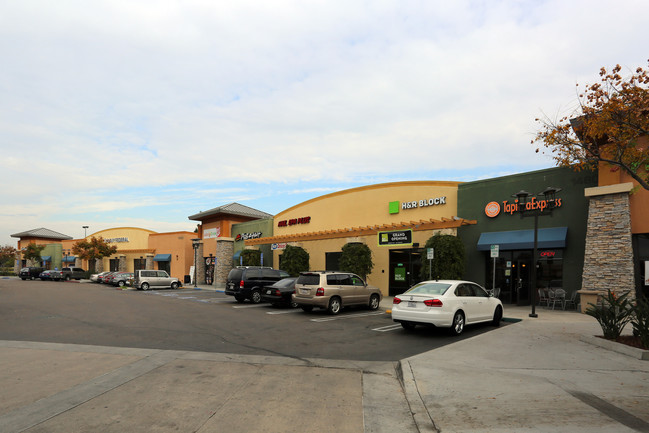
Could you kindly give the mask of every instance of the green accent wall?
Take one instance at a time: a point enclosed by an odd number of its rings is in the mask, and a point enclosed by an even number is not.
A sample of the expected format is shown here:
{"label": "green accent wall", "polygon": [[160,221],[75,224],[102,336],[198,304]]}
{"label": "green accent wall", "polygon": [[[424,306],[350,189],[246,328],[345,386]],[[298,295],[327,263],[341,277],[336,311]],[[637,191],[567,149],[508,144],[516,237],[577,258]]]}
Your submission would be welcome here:
{"label": "green accent wall", "polygon": [[51,256],[51,269],[62,269],[62,246],[59,242],[59,244],[47,244],[41,253],[41,257],[46,256]]}
{"label": "green accent wall", "polygon": [[[491,282],[486,282],[487,268],[491,264],[490,251],[477,251],[477,244],[481,233],[518,230],[534,230],[534,218],[523,218],[518,214],[509,215],[504,212],[503,202],[514,203],[513,195],[521,189],[535,195],[550,187],[563,189],[555,197],[562,199],[562,205],[553,211],[552,216],[542,216],[538,218],[538,229],[556,227],[568,227],[566,246],[563,257],[563,287],[568,293],[581,289],[581,285],[588,213],[588,200],[584,195],[584,189],[597,186],[597,173],[592,171],[574,171],[570,168],[560,167],[460,184],[458,190],[458,217],[477,221],[476,225],[464,226],[458,229],[458,236],[465,245],[467,258],[465,274],[465,278],[491,288]],[[500,214],[492,219],[485,214],[485,206],[492,201],[500,204]]]}
{"label": "green accent wall", "polygon": [[[243,240],[236,241],[238,235],[254,233],[261,233],[261,237],[268,237],[273,236],[274,224],[274,220],[271,218],[267,219],[257,220],[242,223],[234,224],[231,232],[234,239],[234,253],[240,252],[244,249],[245,245]],[[263,266],[273,267],[273,252],[270,245],[258,245],[259,249],[263,255]],[[240,263],[234,263],[235,267]]]}

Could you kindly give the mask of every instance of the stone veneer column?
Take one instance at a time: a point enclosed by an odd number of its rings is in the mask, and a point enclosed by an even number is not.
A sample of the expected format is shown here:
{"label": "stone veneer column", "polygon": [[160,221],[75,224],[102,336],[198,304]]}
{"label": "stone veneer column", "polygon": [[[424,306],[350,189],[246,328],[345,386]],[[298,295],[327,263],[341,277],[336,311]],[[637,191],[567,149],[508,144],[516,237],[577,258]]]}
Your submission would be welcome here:
{"label": "stone veneer column", "polygon": [[218,288],[224,288],[226,283],[227,277],[230,271],[233,268],[234,238],[218,238],[216,250],[216,264],[214,276],[214,281],[213,285]]}
{"label": "stone veneer column", "polygon": [[95,271],[96,273],[100,273],[104,271],[103,263],[103,259],[95,259]]}
{"label": "stone veneer column", "polygon": [[153,262],[154,255],[152,254],[146,254],[146,260],[145,269],[148,270],[154,270],[154,260]]}
{"label": "stone veneer column", "polygon": [[602,187],[586,188],[585,195],[590,198],[582,283],[582,291],[580,289],[582,313],[588,307],[588,303],[597,303],[597,293],[605,293],[609,289],[615,292],[621,293],[629,291],[631,298],[635,298],[633,256],[629,200],[629,193],[633,186],[632,182]]}
{"label": "stone veneer column", "polygon": [[204,243],[201,241],[199,244],[198,249],[194,251],[194,263],[196,275],[196,284],[206,284],[205,273],[205,262],[203,258],[204,254]]}
{"label": "stone veneer column", "polygon": [[118,270],[121,272],[125,272],[127,271],[126,256],[127,255],[122,254],[118,256],[119,260],[118,265]]}

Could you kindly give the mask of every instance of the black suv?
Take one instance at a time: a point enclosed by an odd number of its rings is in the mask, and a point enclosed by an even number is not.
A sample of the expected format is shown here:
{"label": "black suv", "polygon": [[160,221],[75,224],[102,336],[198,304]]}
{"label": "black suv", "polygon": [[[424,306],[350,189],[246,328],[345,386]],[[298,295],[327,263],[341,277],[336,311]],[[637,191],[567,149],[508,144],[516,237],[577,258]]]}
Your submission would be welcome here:
{"label": "black suv", "polygon": [[19,275],[22,280],[32,279],[39,278],[40,273],[44,271],[46,269],[42,267],[25,267],[20,270]]}
{"label": "black suv", "polygon": [[246,267],[236,267],[229,272],[226,283],[225,294],[232,296],[239,302],[243,302],[247,299],[256,304],[262,301],[261,294],[264,287],[271,285],[282,279],[290,276],[286,271],[273,269],[268,267],[248,266]]}

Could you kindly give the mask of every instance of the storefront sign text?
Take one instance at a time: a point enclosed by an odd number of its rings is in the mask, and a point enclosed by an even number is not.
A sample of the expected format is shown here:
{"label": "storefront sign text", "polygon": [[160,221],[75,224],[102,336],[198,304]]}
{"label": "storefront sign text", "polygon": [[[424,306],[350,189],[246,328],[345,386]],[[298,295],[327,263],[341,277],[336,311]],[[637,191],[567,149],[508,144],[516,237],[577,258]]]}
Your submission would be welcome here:
{"label": "storefront sign text", "polygon": [[236,236],[235,241],[242,241],[253,239],[257,239],[262,237],[262,232],[253,232],[251,233],[241,233]]}
{"label": "storefront sign text", "polygon": [[275,243],[271,244],[271,250],[282,250],[286,249],[287,243]]}
{"label": "storefront sign text", "polygon": [[287,220],[279,221],[278,223],[278,227],[284,227],[296,225],[301,224],[306,224],[310,223],[310,221],[311,217],[309,215],[308,217],[296,218]]}
{"label": "storefront sign text", "polygon": [[406,210],[446,204],[446,196],[442,196],[444,197],[439,197],[412,201],[402,202],[397,201],[389,203],[389,213],[394,214],[399,213],[400,210]]}
{"label": "storefront sign text", "polygon": [[207,239],[216,238],[220,237],[220,226],[219,228],[215,228],[207,229],[203,231],[203,239]]}
{"label": "storefront sign text", "polygon": [[379,246],[396,245],[407,245],[412,244],[412,230],[403,230],[401,231],[379,232],[378,235],[378,242]]}
{"label": "storefront sign text", "polygon": [[127,237],[116,237],[118,238],[113,238],[105,239],[105,242],[108,243],[125,243],[129,242],[129,238]]}
{"label": "storefront sign text", "polygon": [[[526,210],[540,210],[542,211],[548,207],[548,200],[537,200],[536,197],[532,197],[528,203],[526,203]],[[493,218],[499,215],[501,210],[501,206],[498,202],[492,201],[485,206],[485,213],[488,217]],[[507,200],[502,202],[502,211],[511,215],[519,211],[519,207],[518,200],[514,200],[514,202],[510,204]],[[556,207],[562,207],[562,199],[558,198],[556,200]]]}

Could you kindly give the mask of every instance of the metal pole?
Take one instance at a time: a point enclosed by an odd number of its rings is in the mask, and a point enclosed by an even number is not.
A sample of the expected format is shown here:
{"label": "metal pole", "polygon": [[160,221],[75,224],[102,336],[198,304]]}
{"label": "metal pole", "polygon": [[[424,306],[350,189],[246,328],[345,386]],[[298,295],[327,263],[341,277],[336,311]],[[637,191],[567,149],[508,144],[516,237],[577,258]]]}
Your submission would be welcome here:
{"label": "metal pole", "polygon": [[197,256],[198,244],[194,244],[194,286],[196,289],[197,285],[197,269],[198,265],[197,260]]}
{"label": "metal pole", "polygon": [[494,295],[495,297],[495,279],[496,261],[496,257],[494,257],[493,260],[493,269],[492,288],[492,292]]}
{"label": "metal pole", "polygon": [[538,211],[535,211],[534,216],[534,242],[533,246],[532,269],[531,293],[532,299],[531,297],[532,310],[529,316],[534,318],[538,317],[535,311],[536,304],[537,284],[537,261],[538,233],[538,218],[539,214]]}

